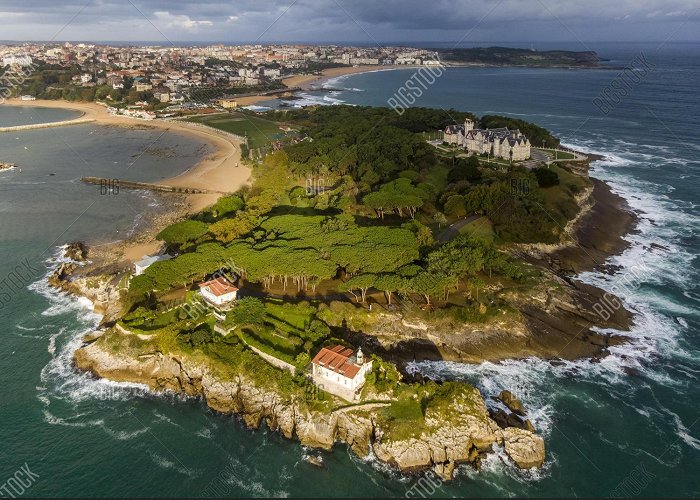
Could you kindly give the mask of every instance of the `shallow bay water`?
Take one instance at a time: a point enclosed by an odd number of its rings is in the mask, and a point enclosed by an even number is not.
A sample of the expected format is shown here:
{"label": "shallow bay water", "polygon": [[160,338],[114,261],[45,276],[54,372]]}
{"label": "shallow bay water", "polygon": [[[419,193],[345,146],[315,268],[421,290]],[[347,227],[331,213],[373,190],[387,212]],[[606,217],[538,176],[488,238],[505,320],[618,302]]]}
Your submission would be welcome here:
{"label": "shallow bay water", "polygon": [[[700,54],[698,45],[670,44],[664,46],[619,44],[593,48],[623,66],[643,50],[656,67],[606,116],[591,101],[616,76],[616,71],[508,68],[449,69],[415,104],[514,116],[546,126],[569,145],[607,157],[593,165],[591,174],[610,183],[640,215],[639,229],[628,237],[630,248],[610,262],[621,267],[616,274],[585,273],[581,278],[609,290],[641,261],[647,270],[640,286],[621,294],[636,317],[629,343],[612,349],[612,354],[597,364],[586,360],[557,365],[534,359],[476,365],[425,363],[414,367],[435,376],[469,380],[489,395],[507,387],[520,396],[547,445],[546,467],[536,472],[516,470],[499,451],[490,457],[480,472],[461,466],[457,479],[434,490],[435,496],[608,496],[635,477],[638,496],[700,495],[700,413],[695,402],[700,398],[700,343],[698,238],[700,171],[698,161]],[[158,197],[124,190],[117,196],[99,195],[99,187],[80,184],[83,174],[154,181],[191,167],[203,153],[201,142],[168,133],[156,141],[153,152],[140,155],[157,137],[151,132],[82,125],[0,135],[0,160],[19,164],[23,171],[0,172],[0,275],[3,279],[24,258],[37,270],[36,278],[24,284],[0,310],[2,385],[0,389],[0,425],[4,445],[0,462],[0,482],[25,463],[41,477],[31,488],[30,495],[189,496],[403,496],[416,482],[368,459],[357,459],[343,445],[324,455],[325,469],[317,469],[303,460],[306,449],[271,432],[247,430],[237,418],[214,414],[199,400],[150,395],[139,387],[93,380],[73,370],[69,361],[83,334],[98,321],[88,303],[50,291],[44,279],[63,243],[77,239],[109,241],[136,229],[143,211],[157,209]],[[411,76],[411,69],[354,75],[328,82],[333,92],[309,92],[300,101],[381,105]],[[0,126],[20,123],[1,105]],[[54,110],[53,121],[68,117]]]}

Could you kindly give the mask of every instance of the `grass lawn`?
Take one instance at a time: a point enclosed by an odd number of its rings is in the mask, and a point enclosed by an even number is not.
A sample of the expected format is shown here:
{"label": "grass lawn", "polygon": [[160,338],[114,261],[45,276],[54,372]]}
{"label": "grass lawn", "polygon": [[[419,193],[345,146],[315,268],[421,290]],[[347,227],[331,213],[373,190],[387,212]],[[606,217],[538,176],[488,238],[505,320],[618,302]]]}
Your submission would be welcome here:
{"label": "grass lawn", "polygon": [[261,327],[244,327],[236,333],[247,343],[271,355],[289,363],[293,364],[297,352],[301,350],[301,346],[297,346],[291,341],[274,333],[272,330]]}
{"label": "grass lawn", "polygon": [[304,330],[312,318],[316,311],[314,307],[306,305],[294,304],[281,305],[265,301],[265,306],[268,317],[286,323],[294,329]]}
{"label": "grass lawn", "polygon": [[381,410],[381,415],[388,425],[387,432],[389,440],[404,440],[413,437],[419,437],[424,428],[425,422],[423,412],[420,401],[409,397],[395,401],[389,406]]}
{"label": "grass lawn", "polygon": [[575,195],[583,191],[589,184],[588,180],[580,176],[573,174],[567,170],[553,163],[549,168],[553,171],[557,173],[560,181],[559,185],[547,188],[541,190],[548,210],[553,213],[560,213],[564,218],[564,223],[574,217],[578,212],[579,208],[575,200]]}
{"label": "grass lawn", "polygon": [[575,155],[571,153],[564,151],[558,150],[560,151],[556,151],[555,155],[555,159],[560,160],[564,159],[566,160],[570,160],[575,158]]}
{"label": "grass lawn", "polygon": [[208,116],[202,116],[194,117],[188,120],[196,123],[200,123],[228,132],[241,136],[247,136],[249,148],[254,149],[266,146],[273,141],[278,140],[284,137],[284,133],[279,128],[278,124],[272,121],[240,113],[233,113],[226,115],[220,114]]}
{"label": "grass lawn", "polygon": [[488,217],[481,217],[481,218],[471,222],[460,228],[459,232],[462,234],[467,234],[473,237],[483,239],[490,242],[493,242],[494,238],[493,224]]}

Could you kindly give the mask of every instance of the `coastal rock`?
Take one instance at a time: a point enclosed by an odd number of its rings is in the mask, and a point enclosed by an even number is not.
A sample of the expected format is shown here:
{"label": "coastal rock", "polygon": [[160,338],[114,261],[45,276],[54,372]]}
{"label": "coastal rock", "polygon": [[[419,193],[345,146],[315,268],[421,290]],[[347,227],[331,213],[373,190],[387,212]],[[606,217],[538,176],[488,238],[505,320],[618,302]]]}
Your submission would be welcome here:
{"label": "coastal rock", "polygon": [[525,410],[523,405],[513,393],[507,390],[504,390],[499,394],[498,399],[504,403],[511,411],[517,415],[521,416],[525,416]]}
{"label": "coastal rock", "polygon": [[513,427],[528,430],[535,433],[535,429],[532,423],[528,420],[521,417],[514,413],[509,413],[501,409],[489,409],[489,416],[500,428],[504,429],[508,427]]}
{"label": "coastal rock", "polygon": [[96,330],[98,331],[94,331],[87,334],[83,337],[83,342],[88,343],[89,343],[93,342],[99,338],[103,335],[104,335],[104,330]]}
{"label": "coastal rock", "polygon": [[503,443],[509,456],[519,467],[531,467],[544,460],[544,441],[527,430],[511,428],[502,429],[491,419],[479,391],[469,387],[451,403],[448,418],[429,409],[425,416],[425,430],[418,436],[392,439],[384,423],[374,419],[373,408],[387,403],[360,404],[355,408],[343,408],[327,414],[311,411],[302,402],[285,398],[240,376],[232,380],[222,380],[213,373],[207,365],[159,352],[140,354],[113,351],[108,344],[108,333],[77,350],[74,355],[75,365],[80,369],[111,380],[142,383],[159,392],[169,390],[193,396],[202,396],[214,411],[238,414],[249,427],[258,428],[263,422],[272,430],[278,430],[287,438],[297,437],[303,445],[330,450],[336,442],[346,443],[358,455],[364,457],[372,450],[379,460],[397,467],[404,471],[417,471],[431,468],[444,479],[451,479],[456,465],[467,461],[478,467],[479,454],[490,450],[494,443]]}
{"label": "coastal rock", "polygon": [[540,467],[543,463],[545,458],[545,448],[543,438],[531,432],[526,430],[509,427],[501,431],[505,450],[508,455],[515,463],[519,467],[525,469],[536,467]]}
{"label": "coastal rock", "polygon": [[67,243],[64,253],[65,257],[77,262],[82,262],[86,260],[88,253],[88,249],[86,245],[82,242],[73,242],[68,244]]}
{"label": "coastal rock", "polygon": [[424,441],[412,438],[404,441],[381,443],[375,444],[374,449],[375,454],[379,460],[386,462],[399,468],[404,471],[420,470],[432,465],[432,456],[430,446]]}
{"label": "coastal rock", "polygon": [[61,263],[58,267],[48,278],[48,282],[50,286],[61,289],[65,289],[68,282],[69,284],[70,276],[75,270],[77,266],[73,263]]}

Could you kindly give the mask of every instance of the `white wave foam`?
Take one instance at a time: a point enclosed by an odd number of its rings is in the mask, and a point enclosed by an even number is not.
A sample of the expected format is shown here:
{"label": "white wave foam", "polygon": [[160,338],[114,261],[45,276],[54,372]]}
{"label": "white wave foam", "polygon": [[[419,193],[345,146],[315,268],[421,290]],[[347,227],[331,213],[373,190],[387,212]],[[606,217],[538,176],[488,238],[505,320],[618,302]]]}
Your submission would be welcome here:
{"label": "white wave foam", "polygon": [[148,453],[152,459],[155,464],[164,469],[173,470],[177,472],[190,478],[195,478],[201,475],[201,473],[192,469],[188,468],[181,463],[177,464],[173,461],[153,451],[149,450]]}
{"label": "white wave foam", "polygon": [[[700,450],[700,440],[692,436],[688,427],[685,426],[681,419],[679,415],[667,409],[664,409],[665,412],[672,416],[676,430],[676,434],[688,445],[696,450]],[[697,422],[697,418],[693,423]]]}
{"label": "white wave foam", "polygon": [[257,112],[261,112],[270,110],[273,109],[267,106],[254,105],[250,105],[248,106],[244,106],[241,108]]}
{"label": "white wave foam", "polygon": [[327,95],[317,95],[303,92],[297,95],[297,99],[289,101],[284,101],[285,103],[290,104],[297,108],[301,108],[306,106],[329,105],[337,105],[344,104],[344,101],[340,99],[336,99]]}
{"label": "white wave foam", "polygon": [[65,329],[63,327],[59,332],[52,334],[49,338],[49,343],[47,349],[49,353],[53,355],[55,353],[56,349],[56,338],[63,333]]}
{"label": "white wave foam", "polygon": [[149,427],[146,427],[132,431],[121,430],[117,431],[112,429],[105,425],[102,425],[102,427],[108,435],[114,439],[121,441],[127,441],[135,438],[149,431]]}
{"label": "white wave foam", "polygon": [[198,436],[208,440],[212,439],[213,434],[211,429],[207,427],[198,430],[195,434]]}
{"label": "white wave foam", "polygon": [[219,477],[229,485],[237,487],[251,496],[272,498],[270,497],[280,497],[284,498],[290,495],[284,491],[272,491],[267,489],[262,481],[269,483],[269,478],[262,478],[259,472],[255,469],[247,465],[236,458],[232,458],[225,470],[227,476],[222,478],[220,473]]}
{"label": "white wave foam", "polygon": [[47,326],[48,325],[42,325],[38,327],[26,327],[22,325],[16,323],[15,328],[25,331],[37,331],[41,330]]}

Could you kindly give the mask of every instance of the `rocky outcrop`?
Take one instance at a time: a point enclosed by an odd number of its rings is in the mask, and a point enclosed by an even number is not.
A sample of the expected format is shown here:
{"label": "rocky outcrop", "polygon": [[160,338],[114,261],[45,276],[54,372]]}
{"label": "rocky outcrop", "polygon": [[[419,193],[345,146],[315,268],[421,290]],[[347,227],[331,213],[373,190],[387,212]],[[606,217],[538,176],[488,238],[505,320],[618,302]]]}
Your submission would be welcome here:
{"label": "rocky outcrop", "polygon": [[270,429],[280,431],[286,438],[297,438],[303,445],[330,450],[336,442],[347,443],[356,455],[364,457],[372,451],[378,459],[405,471],[416,471],[431,468],[445,479],[450,479],[457,464],[467,462],[477,465],[481,454],[488,452],[494,444],[501,444],[519,467],[538,467],[544,462],[544,441],[532,432],[521,429],[502,429],[491,419],[479,391],[468,386],[461,398],[455,400],[446,417],[427,410],[425,415],[426,429],[419,436],[393,440],[387,427],[367,405],[343,409],[326,414],[309,410],[301,401],[285,399],[272,389],[261,387],[239,375],[233,380],[222,380],[216,377],[206,365],[157,352],[134,356],[112,351],[104,341],[105,336],[94,336],[99,339],[77,350],[74,356],[76,366],[99,377],[144,384],[158,392],[169,390],[193,396],[203,396],[211,408],[219,412],[238,414],[249,427],[256,428],[265,423]]}
{"label": "rocky outcrop", "polygon": [[92,276],[88,274],[80,274],[85,270],[77,259],[85,259],[87,255],[87,249],[81,242],[68,245],[65,255],[74,260],[59,264],[56,269],[48,278],[49,285],[65,292],[88,298],[93,304],[94,311],[104,316],[104,322],[110,322],[120,314],[119,275],[114,276],[100,274]]}
{"label": "rocky outcrop", "polygon": [[48,282],[50,286],[61,289],[66,289],[66,284],[70,282],[70,277],[75,270],[78,265],[68,262],[70,263],[61,263],[52,274],[48,277]]}
{"label": "rocky outcrop", "polygon": [[525,410],[523,405],[513,393],[507,390],[504,390],[499,394],[498,399],[503,402],[506,406],[510,410],[514,413],[520,416],[525,416]]}
{"label": "rocky outcrop", "polygon": [[82,262],[86,260],[88,255],[88,249],[86,245],[82,242],[74,242],[66,245],[64,253],[65,257],[77,262]]}
{"label": "rocky outcrop", "polygon": [[545,452],[544,441],[542,437],[536,435],[531,432],[526,430],[509,427],[501,431],[505,450],[509,457],[521,468],[528,469],[526,468],[538,467],[542,465]]}
{"label": "rocky outcrop", "polygon": [[[427,321],[408,320],[402,312],[386,312],[368,313],[354,324],[352,317],[345,317],[349,329],[348,340],[357,345],[363,345],[398,364],[416,360],[439,360],[476,363],[526,357],[577,359],[605,356],[608,347],[626,341],[623,336],[600,332],[596,327],[602,329],[629,330],[632,321],[630,312],[621,307],[604,319],[595,311],[604,298],[604,290],[570,279],[549,274],[547,279],[529,288],[527,293],[506,288],[496,292],[501,300],[509,305],[510,312],[497,315],[481,323],[463,323],[448,317],[437,317]],[[608,295],[607,301],[617,299]]]}
{"label": "rocky outcrop", "polygon": [[495,421],[498,426],[503,429],[514,428],[525,430],[534,433],[535,429],[531,421],[525,418],[526,414],[524,406],[514,394],[508,390],[504,390],[497,396],[492,396],[493,400],[501,402],[507,409],[495,407],[490,407],[488,410],[490,418]]}

